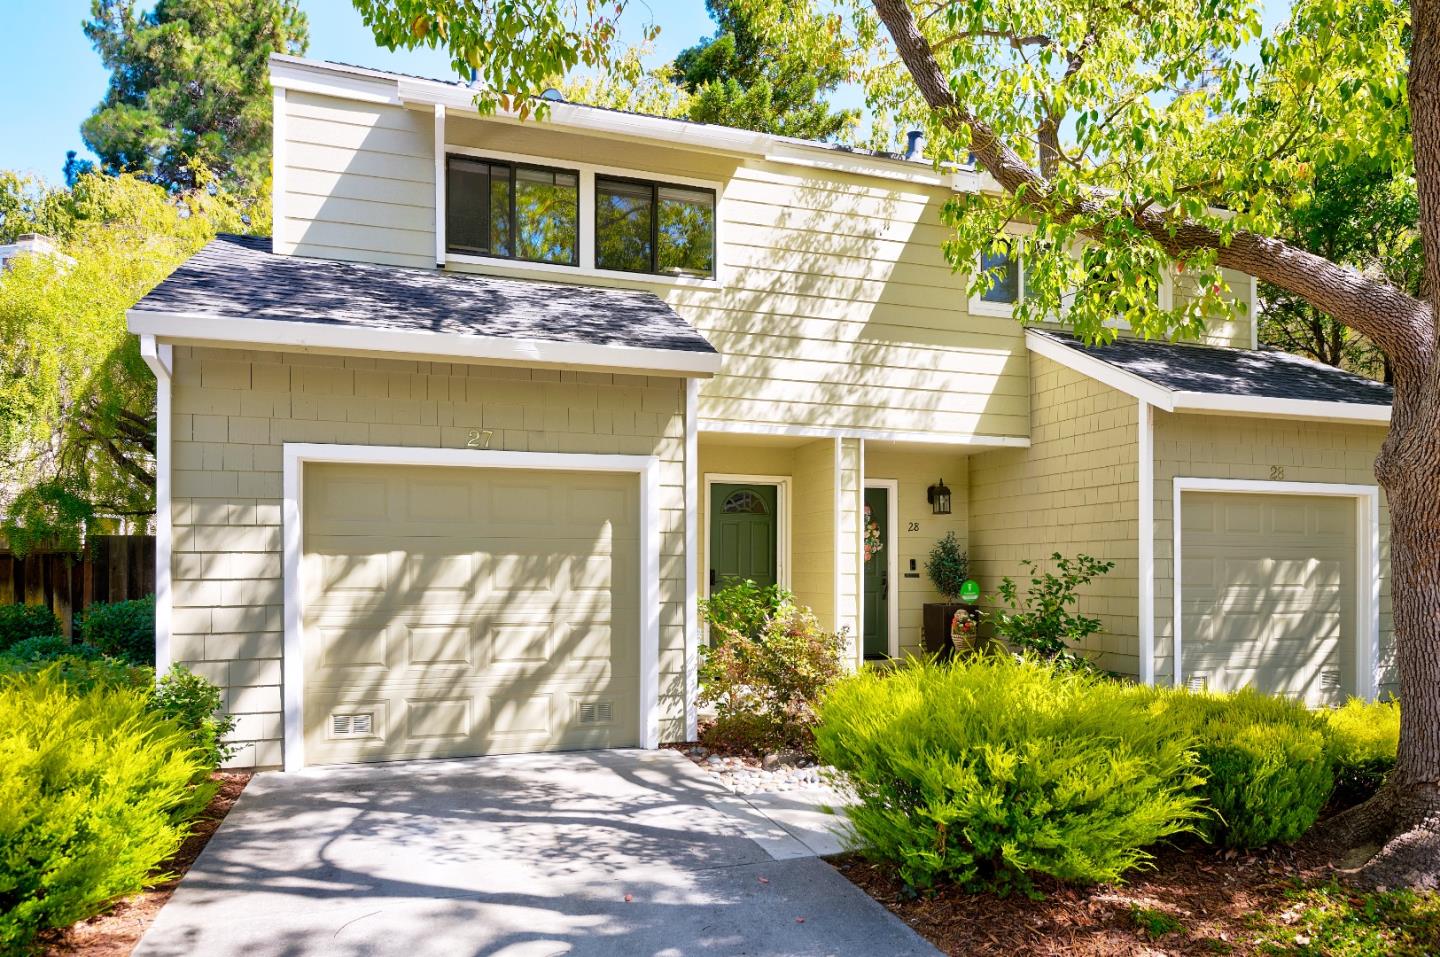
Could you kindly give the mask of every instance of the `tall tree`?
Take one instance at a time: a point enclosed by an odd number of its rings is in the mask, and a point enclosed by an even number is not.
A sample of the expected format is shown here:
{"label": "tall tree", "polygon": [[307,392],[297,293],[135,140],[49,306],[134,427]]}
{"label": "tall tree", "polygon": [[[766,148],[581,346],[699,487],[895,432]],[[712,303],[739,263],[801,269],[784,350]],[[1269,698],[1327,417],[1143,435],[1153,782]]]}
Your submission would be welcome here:
{"label": "tall tree", "polygon": [[[997,278],[971,266],[1002,243],[1028,261],[1023,322],[1057,315],[1090,340],[1110,338],[1117,313],[1143,336],[1197,335],[1209,316],[1232,309],[1221,268],[1241,270],[1298,297],[1374,342],[1390,362],[1395,388],[1391,425],[1375,468],[1389,502],[1395,644],[1403,713],[1398,765],[1377,797],[1332,823],[1333,834],[1358,845],[1380,841],[1361,878],[1388,885],[1440,886],[1440,495],[1440,331],[1430,298],[1440,286],[1440,0],[1297,0],[1286,25],[1264,37],[1256,0],[997,0],[966,4],[926,0],[854,0],[854,41],[868,56],[867,94],[877,107],[924,124],[937,163],[976,158],[999,191],[958,197],[950,204],[947,255],[982,289]],[[1387,159],[1399,171],[1413,163],[1423,252],[1422,298],[1279,237],[1283,203],[1323,165],[1362,154]],[[543,26],[567,0],[358,0],[383,39],[443,44],[460,64],[502,44],[506,65],[492,69],[497,88],[530,93],[542,76],[530,59],[605,58],[584,28],[563,34]],[[1189,296],[1167,311],[1153,294],[1165,268],[1182,268]],[[798,49],[830,39],[793,28],[806,19],[774,15],[765,27]],[[1008,236],[1005,226],[1018,217],[1034,225],[1033,235]],[[612,7],[603,16],[613,38]]]}
{"label": "tall tree", "polygon": [[[827,99],[852,71],[838,16],[780,0],[706,0],[707,10],[717,26],[715,34],[682,51],[675,60],[673,80],[693,95],[688,116],[695,121],[809,139],[832,139],[849,131],[858,122],[858,110],[832,110]],[[766,28],[775,20],[789,21],[783,34]],[[811,41],[802,44],[788,43],[787,37],[801,37]],[[815,42],[829,36],[831,43]]]}
{"label": "tall tree", "polygon": [[269,225],[268,211],[242,208],[224,191],[211,189],[202,172],[201,187],[180,193],[129,175],[80,174],[72,189],[52,189],[9,173],[0,173],[0,243],[24,232],[42,232],[58,240],[59,254],[33,254],[14,259],[0,275],[0,497],[0,532],[13,550],[21,553],[41,545],[74,550],[96,520],[132,519],[143,525],[154,511],[155,381],[139,355],[138,341],[126,331],[125,310],[221,229],[244,231],[248,220]]}
{"label": "tall tree", "polygon": [[[1318,168],[1311,184],[1282,215],[1281,234],[1305,249],[1384,280],[1418,297],[1423,262],[1418,224],[1418,205],[1413,170],[1395,170],[1387,157],[1362,156]],[[1261,343],[1374,378],[1388,380],[1389,370],[1384,356],[1367,337],[1313,307],[1307,300],[1266,282],[1259,287],[1263,308],[1258,318]]]}
{"label": "tall tree", "polygon": [[107,173],[133,172],[173,188],[192,189],[197,185],[197,168],[205,168],[229,188],[258,190],[270,171],[271,105],[267,59],[272,52],[302,54],[308,45],[308,24],[296,0],[160,0],[146,13],[138,0],[92,0],[91,17],[83,26],[112,76],[104,99],[82,125],[83,136]]}

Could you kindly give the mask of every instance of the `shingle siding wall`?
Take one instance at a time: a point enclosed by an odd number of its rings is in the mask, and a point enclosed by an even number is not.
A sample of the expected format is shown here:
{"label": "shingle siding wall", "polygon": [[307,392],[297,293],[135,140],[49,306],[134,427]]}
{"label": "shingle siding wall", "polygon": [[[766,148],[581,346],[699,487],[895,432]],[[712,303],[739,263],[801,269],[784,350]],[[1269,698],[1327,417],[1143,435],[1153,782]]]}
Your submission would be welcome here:
{"label": "shingle siding wall", "polygon": [[273,766],[282,763],[281,669],[283,597],[281,540],[282,450],[286,441],[395,446],[464,447],[471,429],[494,429],[491,448],[515,451],[645,454],[661,458],[661,739],[683,738],[684,632],[684,385],[681,379],[269,352],[181,347],[175,350],[173,444],[174,605],[171,655],[224,688],[227,708],[237,716],[235,765]]}
{"label": "shingle siding wall", "polygon": [[969,473],[971,571],[987,596],[994,593],[1004,575],[1014,577],[1024,589],[1029,577],[1019,563],[1027,559],[1044,562],[1056,551],[1069,558],[1081,553],[1116,563],[1116,568],[1083,591],[1078,611],[1102,619],[1103,629],[1084,650],[1093,654],[1101,667],[1125,674],[1138,674],[1138,507],[1138,400],[1035,354],[1031,354],[1031,448],[983,453],[971,459]]}
{"label": "shingle siding wall", "polygon": [[[1156,675],[1162,684],[1173,679],[1173,495],[1176,476],[1365,485],[1376,486],[1373,465],[1387,430],[1382,427],[1316,422],[1155,412],[1155,451]],[[1380,653],[1377,678],[1382,691],[1395,691],[1389,560],[1389,511],[1382,492],[1380,511],[1381,552]]]}

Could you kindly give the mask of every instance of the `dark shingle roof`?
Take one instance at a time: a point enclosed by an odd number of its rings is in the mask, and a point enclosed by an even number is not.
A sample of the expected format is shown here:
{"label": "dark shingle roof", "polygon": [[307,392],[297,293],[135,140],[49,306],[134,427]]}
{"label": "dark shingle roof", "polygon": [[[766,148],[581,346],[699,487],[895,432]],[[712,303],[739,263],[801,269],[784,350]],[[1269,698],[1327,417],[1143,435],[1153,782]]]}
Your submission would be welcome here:
{"label": "dark shingle roof", "polygon": [[1287,353],[1226,348],[1123,338],[1108,344],[1087,346],[1074,336],[1049,330],[1031,330],[1171,391],[1334,402],[1350,404],[1390,405],[1393,390],[1385,384]]}
{"label": "dark shingle roof", "polygon": [[648,292],[332,261],[273,254],[270,239],[221,234],[137,303],[136,309],[220,318],[259,319],[398,331],[563,342],[714,354],[712,345],[660,298]]}

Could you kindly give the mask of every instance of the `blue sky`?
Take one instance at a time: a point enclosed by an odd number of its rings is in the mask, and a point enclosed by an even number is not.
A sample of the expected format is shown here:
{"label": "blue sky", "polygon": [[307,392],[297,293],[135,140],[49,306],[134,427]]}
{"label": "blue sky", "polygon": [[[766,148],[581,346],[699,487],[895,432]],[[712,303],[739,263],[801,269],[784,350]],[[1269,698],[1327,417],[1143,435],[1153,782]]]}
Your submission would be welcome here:
{"label": "blue sky", "polygon": [[[90,0],[0,0],[0,80],[6,92],[0,100],[0,169],[26,170],[58,183],[67,149],[76,149],[87,155],[78,127],[104,94],[108,75],[80,28],[89,13]],[[447,60],[435,51],[391,52],[379,49],[349,0],[300,0],[310,22],[309,56],[431,76],[449,77]],[[714,29],[701,0],[651,0],[650,14],[643,3],[635,3],[626,14],[630,29],[637,32],[641,23],[653,16],[663,28],[655,50],[662,62]]]}

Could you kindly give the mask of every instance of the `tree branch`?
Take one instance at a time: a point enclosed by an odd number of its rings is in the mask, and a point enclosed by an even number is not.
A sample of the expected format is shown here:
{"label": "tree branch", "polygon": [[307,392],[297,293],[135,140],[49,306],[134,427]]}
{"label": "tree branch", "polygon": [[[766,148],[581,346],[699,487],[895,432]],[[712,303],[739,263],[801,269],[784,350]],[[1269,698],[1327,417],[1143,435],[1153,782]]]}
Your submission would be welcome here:
{"label": "tree branch", "polygon": [[[1198,249],[1215,250],[1219,264],[1254,276],[1298,296],[1376,342],[1393,361],[1419,368],[1428,364],[1433,347],[1434,323],[1430,306],[1387,284],[1381,283],[1279,239],[1241,232],[1226,241],[1217,231],[1201,223],[1177,219],[1162,210],[1132,210],[1133,221],[1173,258]],[[1003,188],[1027,205],[1063,222],[1079,217],[1105,215],[1105,197],[1097,191],[1065,206],[1052,201],[1048,180],[1031,167],[984,122],[957,103],[925,37],[919,31],[906,0],[872,0],[924,100],[949,130],[968,133],[975,157]]]}

